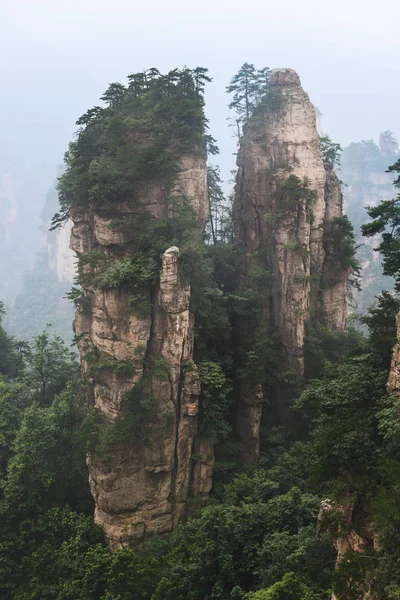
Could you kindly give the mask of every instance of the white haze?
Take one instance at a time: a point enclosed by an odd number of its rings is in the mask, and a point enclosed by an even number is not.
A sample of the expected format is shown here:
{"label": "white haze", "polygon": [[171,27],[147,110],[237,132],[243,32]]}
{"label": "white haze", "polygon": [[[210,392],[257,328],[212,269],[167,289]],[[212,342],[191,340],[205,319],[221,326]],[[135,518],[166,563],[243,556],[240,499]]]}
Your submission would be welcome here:
{"label": "white haze", "polygon": [[323,125],[332,138],[343,145],[362,139],[377,138],[381,130],[390,129],[400,137],[399,95],[400,89],[399,36],[400,4],[394,0],[303,0],[241,0],[201,0],[197,2],[180,0],[0,0],[0,59],[1,81],[0,109],[0,176],[9,171],[24,189],[22,203],[33,230],[39,222],[33,218],[40,212],[46,190],[50,186],[79,116],[95,103],[111,81],[124,81],[127,74],[153,66],[163,70],[184,66],[207,66],[213,79],[207,94],[207,113],[210,119],[211,132],[217,139],[221,152],[219,160],[225,180],[234,166],[235,143],[227,126],[228,102],[224,89],[233,73],[246,61],[259,66],[295,68],[312,100],[324,114]]}

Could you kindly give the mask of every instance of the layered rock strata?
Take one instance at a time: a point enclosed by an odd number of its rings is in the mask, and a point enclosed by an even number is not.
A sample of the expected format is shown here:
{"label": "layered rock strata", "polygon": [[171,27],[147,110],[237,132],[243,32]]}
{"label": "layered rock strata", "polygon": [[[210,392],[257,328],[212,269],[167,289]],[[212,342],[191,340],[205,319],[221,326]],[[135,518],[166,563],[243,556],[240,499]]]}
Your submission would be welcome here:
{"label": "layered rock strata", "polygon": [[[323,313],[337,330],[343,329],[346,316],[346,294],[345,275],[341,282],[322,292],[323,280],[331,260],[329,244],[324,238],[324,230],[333,219],[342,215],[342,196],[339,182],[332,170],[326,169],[321,154],[314,107],[302,87],[298,76],[292,69],[276,69],[271,72],[270,79],[272,103],[265,111],[254,116],[245,127],[237,159],[238,172],[233,216],[235,241],[239,249],[237,267],[241,289],[253,290],[263,296],[261,322],[256,326],[267,336],[274,332],[278,332],[289,366],[300,374],[304,372],[304,349],[305,327],[311,311]],[[237,428],[246,461],[255,461],[258,455],[258,443],[263,394],[260,385],[241,380],[240,385]],[[240,338],[247,334],[248,324],[245,319],[238,325]]]}
{"label": "layered rock strata", "polygon": [[[140,403],[144,397],[152,397],[154,413],[140,434],[140,440],[118,446],[106,460],[93,452],[88,455],[90,485],[95,502],[95,520],[103,529],[112,547],[120,547],[141,541],[145,536],[172,531],[185,508],[192,483],[195,494],[205,497],[209,491],[210,472],[199,473],[199,467],[192,459],[193,445],[197,430],[197,417],[200,388],[198,372],[193,362],[193,317],[190,311],[190,285],[181,283],[179,272],[179,248],[172,246],[163,254],[159,283],[149,294],[148,304],[151,308],[133,312],[129,302],[132,297],[129,288],[103,289],[87,283],[84,292],[91,309],[87,313],[77,312],[74,326],[82,361],[82,370],[87,382],[87,401],[99,410],[106,422],[112,425],[118,420],[129,396],[135,411],[135,402]],[[129,224],[138,214],[149,213],[158,219],[165,216],[167,191],[163,182],[153,182],[142,185],[135,200],[104,206],[90,205],[86,208],[72,208],[70,215],[74,224],[71,236],[71,248],[80,256],[92,251],[120,259],[128,256],[133,234]],[[207,211],[207,171],[204,157],[194,154],[180,157],[174,193],[187,197],[199,218],[199,228],[205,222]],[[102,368],[94,372],[90,358],[94,355],[101,358]],[[207,461],[212,464],[212,447],[207,449]],[[112,364],[122,364],[129,368],[112,369]]]}

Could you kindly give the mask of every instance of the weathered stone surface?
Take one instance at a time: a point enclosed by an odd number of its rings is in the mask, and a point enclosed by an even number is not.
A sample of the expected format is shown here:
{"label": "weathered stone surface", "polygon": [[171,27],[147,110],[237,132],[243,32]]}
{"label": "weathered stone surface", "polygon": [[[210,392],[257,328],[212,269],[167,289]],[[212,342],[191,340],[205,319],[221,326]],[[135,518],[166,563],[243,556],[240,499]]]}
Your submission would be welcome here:
{"label": "weathered stone surface", "polygon": [[[198,371],[193,362],[193,317],[190,312],[190,286],[181,284],[179,273],[179,248],[171,247],[163,254],[159,285],[152,291],[151,310],[133,314],[128,305],[129,288],[102,290],[88,283],[84,291],[91,307],[88,314],[77,313],[74,326],[80,352],[83,372],[85,376],[88,402],[99,409],[109,423],[116,421],[126,401],[126,394],[138,386],[154,398],[156,415],[146,425],[141,443],[122,443],[106,462],[93,453],[88,456],[90,484],[95,503],[95,521],[102,527],[111,546],[118,547],[140,542],[147,535],[167,533],[174,528],[186,506],[192,483],[193,445],[197,430],[197,420],[200,385]],[[148,212],[157,218],[165,217],[167,192],[165,183],[155,181],[138,186],[138,196],[134,199],[106,206],[91,206],[70,210],[74,225],[71,235],[71,246],[78,256],[92,250],[118,258],[128,255],[133,236],[130,224],[137,214]],[[181,156],[174,192],[186,196],[199,217],[199,228],[205,221],[208,209],[206,159],[197,154]],[[132,367],[128,374],[107,368],[114,361],[123,361]],[[95,372],[91,363],[93,354],[105,361],[105,367]],[[210,489],[204,484],[198,487],[198,493],[205,497]],[[212,468],[206,483],[211,482]]]}
{"label": "weathered stone surface", "polygon": [[[338,281],[328,286],[324,284],[322,292],[322,310],[334,330],[343,331],[345,327],[348,312],[347,299],[347,285],[348,273],[344,272]],[[328,233],[331,225],[334,220],[343,215],[343,196],[338,178],[334,171],[328,167],[326,171],[324,232]],[[322,275],[323,279],[329,279],[330,274],[337,270],[336,262],[337,258],[334,247],[330,240],[328,235],[324,235],[323,241],[324,253],[324,257]]]}
{"label": "weathered stone surface", "polygon": [[193,454],[195,458],[192,476],[192,486],[193,496],[203,501],[207,499],[212,487],[212,479],[215,460],[214,451],[214,444],[211,439],[206,436],[198,435],[195,440],[193,450]]}
{"label": "weathered stone surface", "polygon": [[[270,74],[271,89],[280,95],[280,105],[252,119],[244,128],[237,159],[238,171],[233,215],[235,240],[240,250],[237,259],[237,269],[241,286],[264,294],[263,321],[259,326],[267,337],[273,330],[279,333],[289,366],[301,374],[304,369],[304,347],[305,327],[311,308],[326,311],[328,318],[337,329],[343,329],[346,312],[345,281],[321,296],[319,290],[325,257],[324,240],[324,222],[342,214],[342,200],[339,181],[326,171],[321,155],[314,107],[302,87],[297,73],[290,69],[275,69]],[[247,461],[256,460],[258,455],[257,432],[261,417],[262,403],[255,401],[257,386],[253,384],[253,392],[249,394],[249,385],[241,381],[238,410],[241,417],[237,422],[237,429]],[[282,188],[290,176],[295,176],[303,185],[306,181],[313,198],[308,200],[304,195],[289,207],[281,208]],[[245,317],[238,326],[239,336],[246,335],[247,324]],[[260,267],[265,271],[264,281],[260,281]],[[254,397],[249,411],[249,395]]]}
{"label": "weathered stone surface", "polygon": [[242,445],[241,452],[244,463],[250,463],[259,458],[260,450],[260,423],[262,414],[263,394],[262,386],[259,384],[252,384],[244,380],[240,382],[240,401],[238,408],[236,419],[236,430]]}
{"label": "weathered stone surface", "polygon": [[396,320],[397,330],[397,342],[393,349],[391,365],[389,376],[387,384],[387,389],[389,393],[394,395],[400,399],[400,313],[399,313]]}

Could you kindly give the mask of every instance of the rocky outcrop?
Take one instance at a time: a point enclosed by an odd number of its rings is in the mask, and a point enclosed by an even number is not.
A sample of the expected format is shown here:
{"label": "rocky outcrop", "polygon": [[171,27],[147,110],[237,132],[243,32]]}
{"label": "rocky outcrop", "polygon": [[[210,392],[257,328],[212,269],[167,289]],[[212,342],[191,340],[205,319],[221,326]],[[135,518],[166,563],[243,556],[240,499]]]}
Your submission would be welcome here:
{"label": "rocky outcrop", "polygon": [[397,332],[397,342],[393,349],[391,365],[389,376],[387,384],[387,389],[389,393],[395,396],[400,399],[400,313],[399,313],[396,320]]}
{"label": "rocky outcrop", "polygon": [[[360,503],[351,502],[343,503],[339,506],[335,506],[331,501],[324,501],[321,505],[318,521],[318,529],[322,528],[327,515],[333,511],[337,512],[333,523],[335,538],[335,548],[337,552],[336,568],[353,553],[364,553],[369,547],[379,551],[379,540],[371,520],[371,516],[360,511]],[[400,398],[400,312],[397,316],[397,342],[393,349],[392,359],[387,386],[388,393],[393,394],[396,398]],[[380,597],[373,592],[373,575],[369,576],[367,571],[365,581],[359,585],[359,591],[355,600],[379,600]],[[332,594],[332,600],[337,600],[336,594]]]}
{"label": "rocky outcrop", "polygon": [[[192,487],[199,496],[206,497],[210,488],[214,448],[207,448],[206,466],[200,473],[198,462],[193,460],[200,389],[198,371],[193,362],[193,317],[190,311],[190,285],[182,283],[179,274],[179,249],[173,245],[163,253],[159,282],[140,307],[136,306],[130,288],[102,289],[90,284],[85,285],[85,296],[90,305],[90,312],[77,312],[75,326],[86,384],[88,402],[98,409],[108,424],[116,423],[128,405],[133,418],[145,409],[147,415],[133,439],[116,444],[106,460],[93,451],[88,456],[90,484],[95,503],[95,521],[103,528],[112,548],[139,542],[147,535],[172,531],[184,510]],[[167,193],[164,182],[153,181],[142,185],[135,199],[108,206],[90,205],[86,208],[72,208],[70,214],[74,224],[71,235],[71,247],[79,257],[92,250],[119,259],[129,256],[129,248],[135,234],[130,224],[138,215],[148,213],[157,218],[165,217]],[[199,228],[204,224],[207,213],[206,159],[196,153],[180,157],[174,192],[187,197],[199,218]]]}
{"label": "rocky outcrop", "polygon": [[[379,546],[377,537],[374,533],[368,518],[362,511],[362,505],[358,502],[352,502],[350,501],[337,505],[330,500],[324,500],[321,504],[318,517],[317,530],[317,534],[327,529],[332,533],[334,541],[334,546],[337,553],[336,562],[336,569],[338,569],[342,562],[347,560],[352,553],[363,554],[370,548],[377,550]],[[354,600],[379,600],[372,590],[373,576],[368,574],[367,569],[365,580],[354,586],[353,593]],[[338,600],[336,594],[332,593],[332,600]],[[348,579],[347,585],[350,585],[352,579]]]}
{"label": "rocky outcrop", "polygon": [[[335,286],[320,292],[329,260],[323,231],[329,221],[342,214],[342,199],[339,182],[332,171],[327,172],[322,158],[314,108],[300,83],[298,75],[292,69],[275,69],[270,74],[271,97],[270,106],[263,112],[257,113],[244,128],[237,159],[238,171],[233,215],[235,240],[238,247],[237,269],[241,288],[253,290],[262,297],[261,317],[255,328],[266,336],[278,332],[290,368],[300,374],[304,372],[304,343],[306,322],[310,315],[310,311],[324,313],[336,329],[343,329],[346,315],[346,293],[345,278]],[[249,382],[240,381],[237,430],[248,461],[257,460],[259,431],[262,403],[254,400],[263,395],[254,381],[253,390],[249,395]],[[240,337],[247,336],[252,325],[244,319],[238,326]],[[254,448],[249,455],[248,447]]]}
{"label": "rocky outcrop", "polygon": [[348,273],[338,270],[338,260],[335,245],[332,239],[332,230],[336,219],[343,216],[343,196],[340,183],[336,174],[329,166],[325,165],[326,171],[325,196],[325,212],[323,228],[324,232],[323,240],[324,256],[322,275],[322,312],[327,318],[334,330],[342,331],[345,327],[347,316],[347,285]]}

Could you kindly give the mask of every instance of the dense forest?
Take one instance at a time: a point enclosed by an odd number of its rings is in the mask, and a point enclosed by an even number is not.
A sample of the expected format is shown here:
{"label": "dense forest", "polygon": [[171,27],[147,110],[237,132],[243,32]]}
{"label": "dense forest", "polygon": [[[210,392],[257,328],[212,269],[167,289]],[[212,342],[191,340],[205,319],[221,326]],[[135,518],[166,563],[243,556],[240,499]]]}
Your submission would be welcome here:
{"label": "dense forest", "polygon": [[[362,229],[366,239],[379,235],[384,274],[395,278],[395,292],[383,292],[362,318],[366,333],[332,330],[322,314],[311,314],[306,326],[303,373],[287,360],[278,328],[266,328],[262,298],[273,288],[267,251],[252,268],[250,285],[236,274],[241,251],[234,234],[231,199],[223,193],[218,167],[207,166],[208,207],[202,223],[187,198],[175,193],[180,154],[190,152],[201,160],[218,151],[204,114],[204,87],[209,79],[206,68],[175,70],[163,76],[155,69],[129,76],[127,85],[112,83],[102,97],[103,105],[89,110],[77,121],[79,130],[66,155],[67,168],[58,185],[61,209],[52,221],[55,228],[78,214],[95,205],[118,240],[129,239],[120,255],[107,251],[87,249],[79,255],[77,279],[69,295],[85,325],[97,294],[119,293],[130,316],[139,321],[156,311],[155,291],[160,287],[161,258],[170,247],[179,248],[180,286],[190,286],[190,310],[194,317],[194,359],[200,377],[199,432],[215,445],[214,485],[207,501],[191,498],[176,530],[167,535],[153,535],[140,544],[111,549],[93,518],[94,507],[86,462],[87,452],[107,466],[114,451],[145,444],[148,422],[155,417],[154,381],[165,382],[166,364],[148,353],[139,387],[135,382],[117,419],[110,424],[88,398],[88,389],[94,382],[135,376],[130,361],[112,359],[88,346],[82,359],[88,369],[81,375],[76,354],[48,328],[28,343],[11,336],[0,326],[0,597],[9,600],[313,600],[371,598],[400,599],[400,434],[397,396],[386,389],[396,335],[396,315],[400,309],[400,160],[388,168],[394,177],[393,197],[368,209]],[[238,138],[280,109],[283,100],[269,82],[269,68],[257,69],[246,63],[228,85]],[[245,461],[235,423],[238,379],[260,383],[264,393],[258,460]],[[335,246],[334,279],[321,283],[333,287],[346,276],[355,283],[359,273],[354,232],[345,216],[334,218],[326,239]],[[310,215],[315,196],[306,180],[290,175],[280,190],[277,211],[265,214],[266,225],[276,227],[303,202]],[[139,183],[162,179],[167,198],[162,214],[141,211]],[[321,154],[329,173],[339,158],[337,145],[324,137]],[[139,198],[136,211],[123,219],[112,216],[113,205],[128,203],[130,197]],[[285,256],[308,260],[297,241],[286,241]],[[342,542],[350,536],[360,541],[358,551]],[[81,351],[88,333],[75,331]],[[307,281],[317,297],[320,284]],[[240,327],[246,318],[250,325],[243,336]]]}

